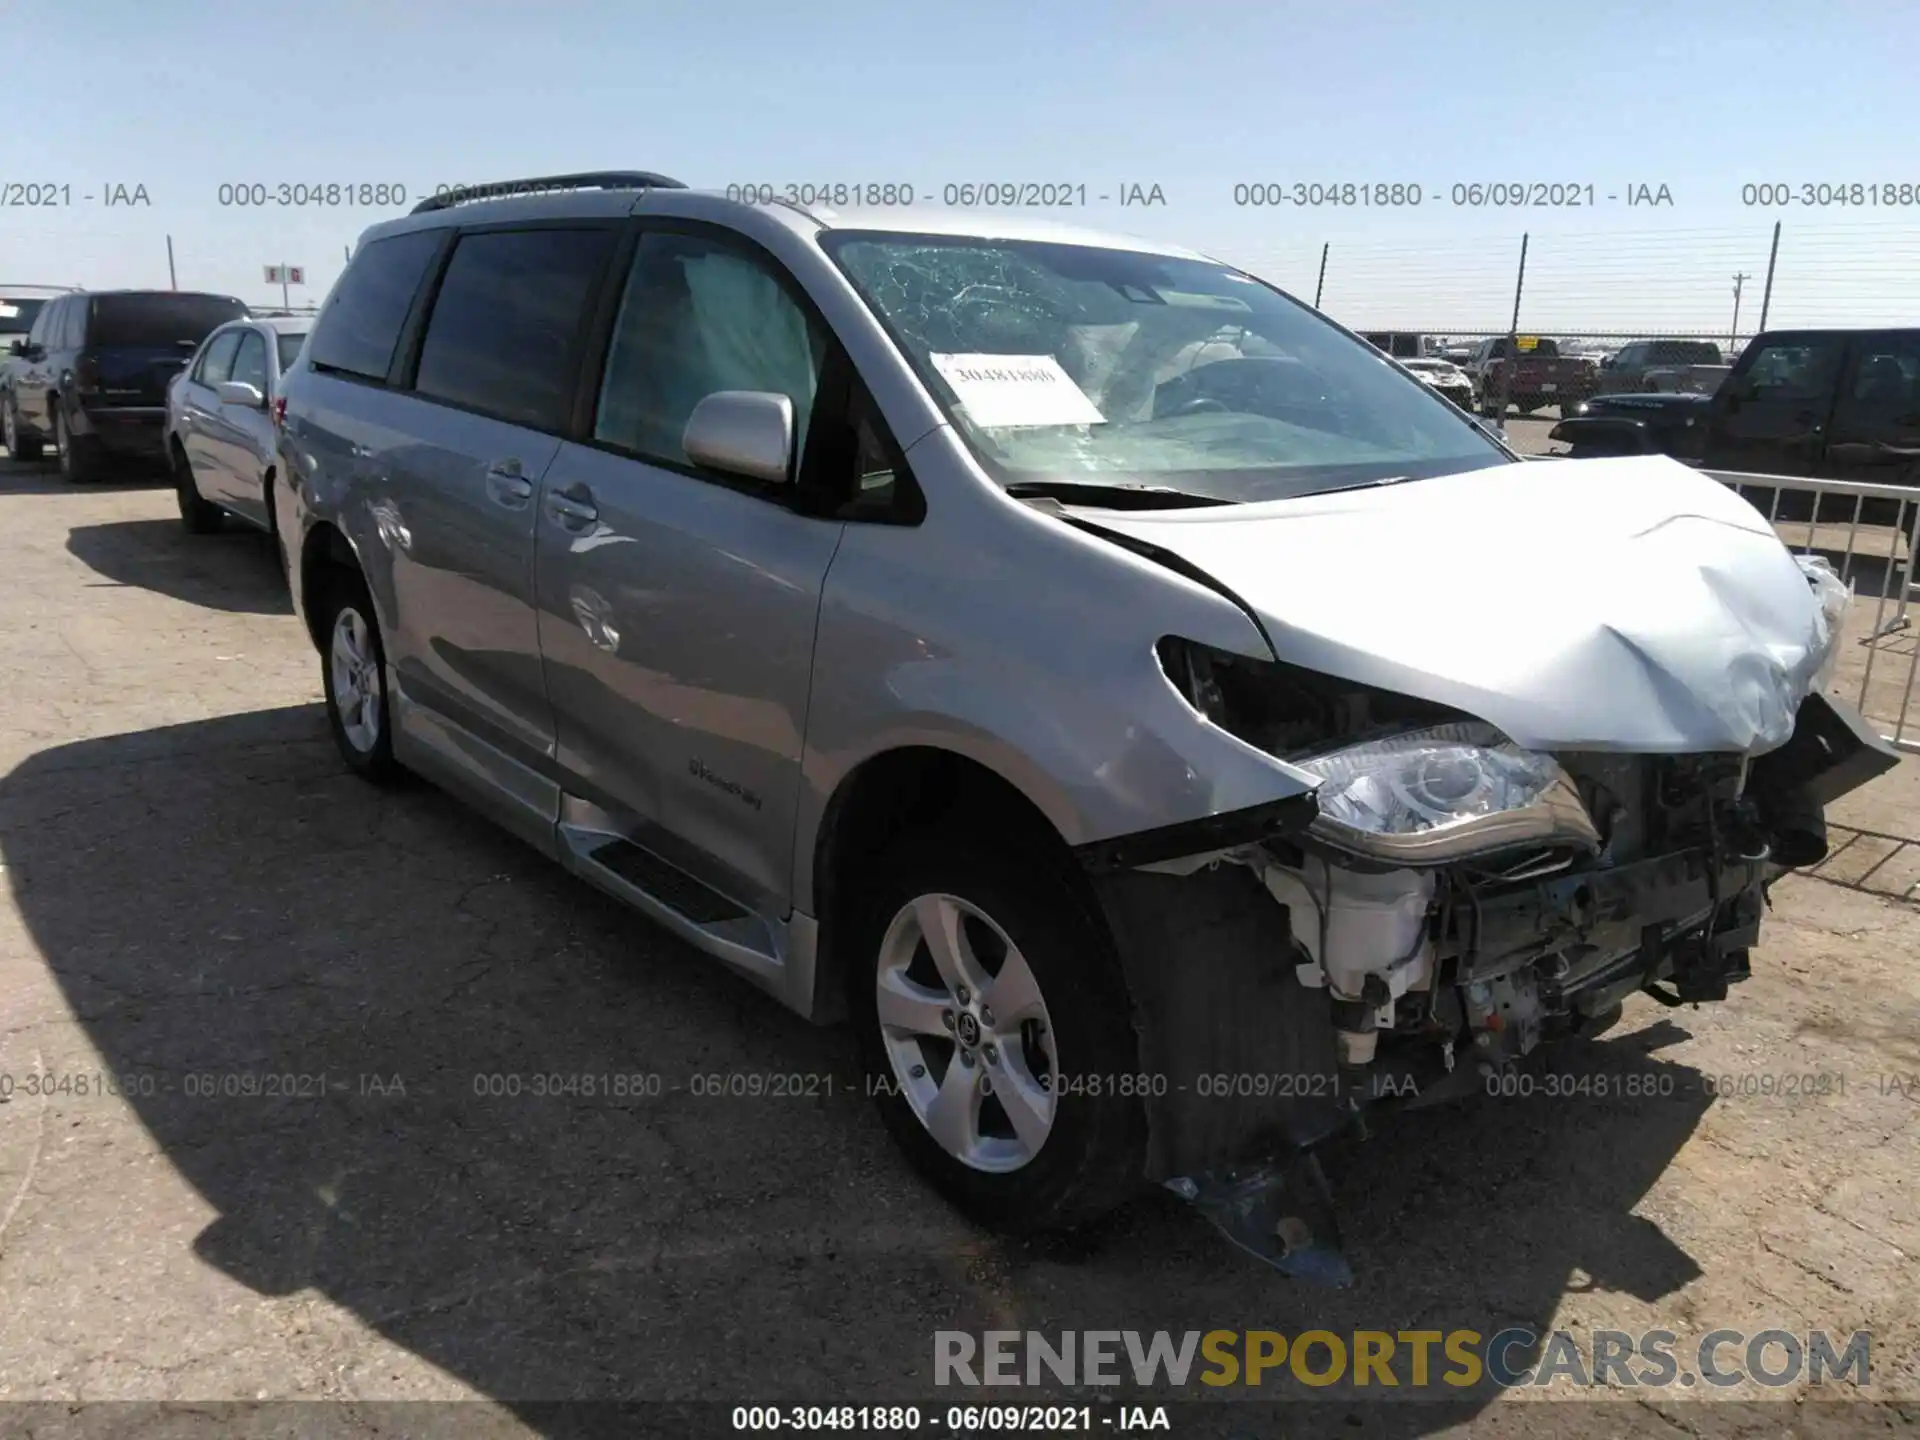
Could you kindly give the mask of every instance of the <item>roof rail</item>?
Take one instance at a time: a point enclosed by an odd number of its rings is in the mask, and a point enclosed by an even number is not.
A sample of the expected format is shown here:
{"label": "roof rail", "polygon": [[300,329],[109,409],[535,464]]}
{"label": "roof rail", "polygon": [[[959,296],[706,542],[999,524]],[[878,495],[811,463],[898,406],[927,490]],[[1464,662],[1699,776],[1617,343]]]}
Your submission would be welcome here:
{"label": "roof rail", "polygon": [[590,189],[686,189],[685,183],[656,173],[635,171],[605,171],[497,182],[468,186],[455,186],[421,201],[409,212],[415,215],[439,211],[462,203],[567,190]]}

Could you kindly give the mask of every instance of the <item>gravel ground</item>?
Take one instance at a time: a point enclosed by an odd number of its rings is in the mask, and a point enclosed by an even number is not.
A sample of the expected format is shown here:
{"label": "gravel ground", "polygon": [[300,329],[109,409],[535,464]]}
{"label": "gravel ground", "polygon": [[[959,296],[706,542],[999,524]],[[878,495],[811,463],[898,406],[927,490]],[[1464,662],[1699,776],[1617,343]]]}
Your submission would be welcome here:
{"label": "gravel ground", "polygon": [[[63,486],[49,468],[0,463],[0,528],[8,622],[0,634],[0,839],[7,885],[0,917],[0,1151],[0,1401],[345,1401],[353,1405],[253,1412],[252,1432],[324,1422],[346,1434],[409,1433],[456,1415],[460,1434],[566,1433],[572,1421],[544,1401],[979,1401],[931,1385],[935,1329],[1539,1329],[1872,1331],[1872,1398],[1920,1398],[1916,1102],[1920,1097],[1920,922],[1900,875],[1793,877],[1781,884],[1753,979],[1725,1006],[1669,1011],[1639,998],[1610,1035],[1556,1052],[1537,1071],[1641,1079],[1652,1095],[1490,1100],[1391,1118],[1327,1155],[1359,1280],[1338,1293],[1289,1283],[1235,1251],[1175,1200],[1148,1199],[1084,1242],[1024,1247],[977,1233],[915,1182],[860,1097],[700,1099],[694,1076],[800,1074],[853,1083],[844,1034],[814,1029],[428,788],[383,795],[341,773],[321,719],[318,667],[261,537],[184,535],[168,491],[149,485]],[[1221,1405],[1177,1411],[1174,1434],[1886,1434],[1914,1413],[1833,1403],[1852,1392],[1745,1385],[1709,1404],[1695,1388],[1559,1404],[1473,1392],[1451,1403],[1303,1408]],[[1912,761],[1842,806],[1854,830],[1906,845],[1920,785]],[[495,1076],[657,1076],[661,1094],[639,1099],[488,1097]],[[1709,1077],[1827,1076],[1819,1093],[1715,1097]],[[0,1429],[81,1434],[65,1406],[0,1412]],[[125,1093],[27,1094],[27,1076],[107,1076]],[[161,1433],[186,1411],[121,1409],[128,1433]],[[649,1411],[625,1432],[694,1433]],[[212,1407],[206,1433],[233,1433],[238,1412]],[[389,1408],[426,1401],[486,1402],[460,1410]]]}

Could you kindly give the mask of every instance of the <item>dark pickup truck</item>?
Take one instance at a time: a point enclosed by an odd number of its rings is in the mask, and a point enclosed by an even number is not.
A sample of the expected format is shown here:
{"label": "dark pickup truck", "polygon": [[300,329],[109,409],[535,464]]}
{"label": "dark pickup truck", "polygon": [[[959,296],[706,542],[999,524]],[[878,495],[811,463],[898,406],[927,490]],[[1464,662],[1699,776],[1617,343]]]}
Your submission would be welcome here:
{"label": "dark pickup truck", "polygon": [[[1549,405],[1571,406],[1592,396],[1598,388],[1598,371],[1591,360],[1561,355],[1555,342],[1546,338],[1497,336],[1480,342],[1466,368],[1474,381],[1484,413],[1498,406],[1503,392],[1523,416]],[[1501,372],[1512,363],[1512,377],[1506,380]]]}
{"label": "dark pickup truck", "polygon": [[[1661,452],[1707,469],[1912,487],[1920,503],[1920,329],[1822,330],[1769,331],[1752,340],[1717,391],[1710,394],[1624,394],[1595,397],[1550,432],[1550,439],[1568,444],[1573,458]],[[1900,502],[1880,497],[1864,503],[1859,518],[1870,524],[1899,523]],[[1782,492],[1774,512],[1779,519],[1812,519],[1810,497],[1804,492]],[[1819,520],[1846,523],[1854,516],[1854,498],[1836,493],[1822,499]],[[1765,512],[1775,505],[1773,491],[1743,486],[1741,491]],[[1908,530],[1917,507],[1908,504]]]}
{"label": "dark pickup truck", "polygon": [[1720,347],[1712,342],[1664,339],[1631,342],[1601,362],[1597,394],[1637,394],[1698,391],[1710,394],[1724,378],[1727,368]]}

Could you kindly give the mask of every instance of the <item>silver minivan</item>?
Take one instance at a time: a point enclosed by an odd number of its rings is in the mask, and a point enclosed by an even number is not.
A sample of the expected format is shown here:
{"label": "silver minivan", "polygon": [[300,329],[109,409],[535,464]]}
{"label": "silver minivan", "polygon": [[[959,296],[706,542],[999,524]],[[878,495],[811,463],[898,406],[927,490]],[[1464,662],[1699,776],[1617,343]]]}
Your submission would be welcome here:
{"label": "silver minivan", "polygon": [[971,1215],[1013,1230],[1076,1224],[1156,1181],[1202,1199],[1252,1173],[1298,1178],[1302,1155],[1370,1109],[1464,1096],[1547,1040],[1597,1032],[1639,991],[1670,1005],[1720,999],[1749,973],[1768,885],[1826,852],[1822,806],[1893,764],[1893,751],[1824,690],[1848,593],[1729,489],[1664,457],[1528,464],[1374,348],[1251,274],[1182,249],[1007,216],[745,204],[641,173],[531,181],[513,198],[433,201],[366,232],[287,377],[278,447],[293,595],[319,653],[329,719],[345,763],[372,781],[425,775],[807,1017],[850,1021],[881,1116],[912,1160]]}

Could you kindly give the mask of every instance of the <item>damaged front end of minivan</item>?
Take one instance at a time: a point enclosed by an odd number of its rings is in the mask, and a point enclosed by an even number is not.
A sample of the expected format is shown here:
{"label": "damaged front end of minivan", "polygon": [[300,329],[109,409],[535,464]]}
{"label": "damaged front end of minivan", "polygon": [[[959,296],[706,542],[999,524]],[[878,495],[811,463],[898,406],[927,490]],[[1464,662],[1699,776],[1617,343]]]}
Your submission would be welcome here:
{"label": "damaged front end of minivan", "polygon": [[1846,595],[1821,562],[1801,563],[1814,613],[1809,639],[1763,699],[1789,717],[1785,743],[1759,726],[1746,750],[1648,751],[1597,747],[1525,748],[1482,719],[1433,700],[1169,638],[1158,647],[1160,667],[1200,718],[1318,780],[1310,792],[1192,830],[1088,847],[1082,854],[1108,915],[1136,1003],[1143,1070],[1167,1080],[1150,1103],[1150,1175],[1200,1206],[1232,1239],[1290,1273],[1341,1283],[1347,1275],[1328,1193],[1311,1148],[1383,1106],[1420,1106],[1470,1094],[1545,1042],[1601,1031],[1637,991],[1670,1006],[1720,1000],[1749,975],[1771,881],[1826,856],[1825,806],[1895,765],[1898,754],[1844,704],[1821,693],[1838,648]]}

